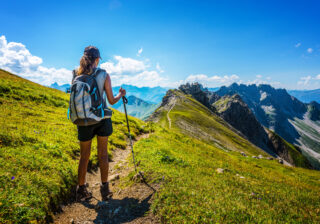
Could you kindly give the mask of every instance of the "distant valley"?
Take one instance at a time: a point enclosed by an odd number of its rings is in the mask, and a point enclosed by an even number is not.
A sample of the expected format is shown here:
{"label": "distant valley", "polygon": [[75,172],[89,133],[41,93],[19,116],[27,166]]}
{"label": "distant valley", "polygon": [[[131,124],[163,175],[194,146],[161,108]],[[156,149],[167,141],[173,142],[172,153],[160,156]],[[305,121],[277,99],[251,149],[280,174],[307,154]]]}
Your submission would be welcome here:
{"label": "distant valley", "polygon": [[[315,167],[320,168],[320,105],[316,102],[319,90],[305,91],[287,91],[284,89],[275,89],[269,85],[255,85],[233,84],[227,87],[223,86],[219,88],[205,88],[197,82],[188,86],[179,86],[186,94],[190,94],[209,109],[215,112],[234,127],[249,140],[267,152],[271,155],[280,155],[288,161],[293,162],[294,156],[289,156],[288,151],[295,154],[300,152],[307,157],[310,163]],[[158,108],[168,89],[160,87],[138,87],[130,85],[122,85],[126,90],[128,99],[127,110],[129,115],[145,120]],[[61,86],[55,83],[50,86],[63,91],[70,87],[69,83]],[[110,106],[124,113],[122,101],[120,101],[117,104]],[[274,141],[281,138],[294,145],[289,147]],[[120,85],[113,88],[114,95],[119,91]],[[241,112],[244,120],[238,119]],[[311,100],[311,103],[303,103]],[[298,97],[291,96],[290,93]],[[237,94],[238,98],[233,95]]]}

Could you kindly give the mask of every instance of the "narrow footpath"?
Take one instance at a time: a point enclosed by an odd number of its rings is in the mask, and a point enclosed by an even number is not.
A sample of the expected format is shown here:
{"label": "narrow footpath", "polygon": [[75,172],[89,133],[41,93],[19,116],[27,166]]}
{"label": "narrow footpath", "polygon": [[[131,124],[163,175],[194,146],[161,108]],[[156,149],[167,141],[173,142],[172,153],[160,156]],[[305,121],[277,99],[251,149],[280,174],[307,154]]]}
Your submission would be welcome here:
{"label": "narrow footpath", "polygon": [[170,130],[171,128],[171,120],[169,114],[175,105],[176,101],[175,97],[172,101],[172,106],[171,104],[170,108],[167,113],[167,117],[169,125]]}
{"label": "narrow footpath", "polygon": [[[63,224],[67,223],[84,224],[89,224],[93,223],[97,224],[110,223],[161,223],[150,211],[150,207],[154,194],[154,193],[149,187],[142,183],[136,183],[129,187],[122,189],[119,186],[122,179],[135,169],[127,164],[132,158],[130,146],[123,150],[119,149],[114,150],[112,161],[109,162],[109,182],[110,189],[113,193],[113,197],[107,201],[101,201],[100,188],[100,169],[96,172],[87,172],[87,183],[89,184],[89,188],[93,193],[93,198],[86,202],[73,202],[62,207],[63,212],[57,214],[54,218],[54,223],[59,223]],[[144,138],[148,138],[150,134],[145,134],[138,136],[137,140]],[[156,190],[160,187],[156,185],[152,185]]]}

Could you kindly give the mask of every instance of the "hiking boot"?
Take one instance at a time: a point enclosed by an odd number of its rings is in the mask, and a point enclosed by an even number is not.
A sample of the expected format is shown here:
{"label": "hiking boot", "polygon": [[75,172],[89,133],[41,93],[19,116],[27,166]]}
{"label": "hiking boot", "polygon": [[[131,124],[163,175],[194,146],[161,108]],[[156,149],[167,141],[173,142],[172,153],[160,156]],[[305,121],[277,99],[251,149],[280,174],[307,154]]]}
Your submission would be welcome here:
{"label": "hiking boot", "polygon": [[92,198],[92,192],[88,190],[87,186],[89,185],[87,184],[80,186],[79,185],[77,186],[76,195],[76,201],[80,202],[83,201],[87,200]]}
{"label": "hiking boot", "polygon": [[109,190],[109,182],[107,182],[105,183],[100,185],[100,191],[103,202],[104,201],[108,200],[111,196],[112,198],[113,193]]}

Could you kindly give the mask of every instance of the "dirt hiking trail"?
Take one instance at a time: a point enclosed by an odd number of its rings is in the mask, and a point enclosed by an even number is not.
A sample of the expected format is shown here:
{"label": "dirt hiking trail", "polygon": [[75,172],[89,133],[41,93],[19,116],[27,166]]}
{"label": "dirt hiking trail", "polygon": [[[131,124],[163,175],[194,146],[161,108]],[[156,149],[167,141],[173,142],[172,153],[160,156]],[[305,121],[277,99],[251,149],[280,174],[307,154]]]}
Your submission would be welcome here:
{"label": "dirt hiking trail", "polygon": [[[100,169],[95,172],[87,172],[87,182],[93,194],[93,198],[86,202],[77,202],[73,199],[68,205],[62,206],[62,211],[54,216],[54,223],[59,223],[63,224],[68,223],[82,224],[125,223],[161,223],[149,210],[155,192],[143,183],[135,183],[131,186],[121,190],[119,186],[122,178],[126,177],[134,169],[132,166],[128,166],[128,161],[132,161],[131,149],[129,144],[125,149],[117,149],[113,151],[113,156],[112,161],[109,162],[109,186],[113,194],[112,198],[107,201],[101,201],[100,188]],[[148,138],[150,134],[144,134],[137,137],[137,141],[143,138]],[[159,189],[159,186],[152,184],[155,189]]]}
{"label": "dirt hiking trail", "polygon": [[169,125],[170,130],[171,128],[171,118],[170,120],[169,114],[174,107],[176,102],[176,98],[175,97],[172,101],[170,108],[167,113],[167,117]]}

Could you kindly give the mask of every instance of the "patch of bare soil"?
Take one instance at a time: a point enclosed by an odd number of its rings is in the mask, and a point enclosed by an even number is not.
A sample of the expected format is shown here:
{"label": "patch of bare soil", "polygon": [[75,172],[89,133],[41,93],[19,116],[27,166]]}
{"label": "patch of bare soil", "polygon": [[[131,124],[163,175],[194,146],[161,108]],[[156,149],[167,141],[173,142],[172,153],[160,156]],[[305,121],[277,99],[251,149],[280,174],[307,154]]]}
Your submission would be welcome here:
{"label": "patch of bare soil", "polygon": [[[96,172],[87,173],[87,182],[93,194],[93,198],[85,202],[77,202],[73,199],[68,205],[62,206],[62,211],[54,217],[54,223],[75,223],[88,224],[93,223],[97,224],[110,223],[160,223],[160,221],[150,210],[150,205],[155,193],[154,191],[143,183],[136,183],[126,188],[122,189],[120,187],[121,180],[129,174],[134,168],[128,165],[128,161],[132,159],[131,150],[130,145],[124,150],[118,149],[113,152],[113,160],[109,162],[109,175],[110,189],[113,193],[112,198],[107,201],[102,201],[100,193],[100,169]],[[148,137],[148,133],[138,137],[137,140]],[[152,184],[152,188],[159,189],[159,185]]]}

